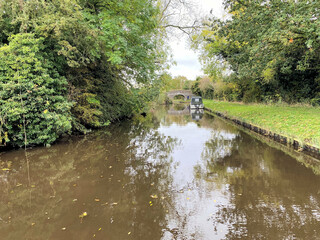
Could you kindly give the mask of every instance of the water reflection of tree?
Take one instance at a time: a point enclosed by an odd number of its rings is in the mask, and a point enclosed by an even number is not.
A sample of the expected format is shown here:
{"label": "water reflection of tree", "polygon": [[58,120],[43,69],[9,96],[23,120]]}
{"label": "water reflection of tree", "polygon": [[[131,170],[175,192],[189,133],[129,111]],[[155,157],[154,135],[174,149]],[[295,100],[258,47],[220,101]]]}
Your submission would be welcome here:
{"label": "water reflection of tree", "polygon": [[[166,137],[155,131],[160,123],[150,116],[137,120],[134,124],[127,122],[112,126],[109,133],[101,132],[78,138],[57,144],[50,148],[37,148],[29,151],[31,173],[31,186],[28,187],[25,162],[23,157],[23,150],[1,155],[1,161],[12,160],[11,172],[4,171],[0,172],[0,239],[85,239],[92,238],[93,234],[100,238],[117,239],[126,239],[129,231],[132,239],[160,239],[162,234],[162,226],[166,225],[165,213],[166,206],[164,202],[171,201],[167,194],[171,183],[170,172],[171,164],[168,160],[170,153],[177,143],[176,139]],[[88,211],[88,217],[81,223],[78,215],[84,211]],[[66,226],[66,231],[60,230]],[[102,230],[98,231],[101,226]]]}
{"label": "water reflection of tree", "polygon": [[206,149],[203,153],[206,169],[197,168],[198,176],[213,183],[228,185],[229,203],[220,205],[218,210],[211,220],[218,232],[221,225],[227,225],[229,230],[224,239],[316,239],[320,234],[320,198],[319,194],[320,184],[320,178],[288,156],[282,152],[271,148],[243,133],[238,137],[231,143],[229,139],[225,140],[223,136],[217,136],[206,144]]}
{"label": "water reflection of tree", "polygon": [[[167,114],[170,109],[174,109],[174,107],[172,106],[159,106],[156,111],[153,111],[155,118],[160,122],[162,126],[170,126],[175,123],[176,124],[180,126],[184,126],[188,124],[189,123],[191,119],[191,115],[188,113],[184,115],[171,115]],[[185,107],[188,105],[181,105]],[[182,108],[180,104],[179,106],[181,107],[178,109]]]}

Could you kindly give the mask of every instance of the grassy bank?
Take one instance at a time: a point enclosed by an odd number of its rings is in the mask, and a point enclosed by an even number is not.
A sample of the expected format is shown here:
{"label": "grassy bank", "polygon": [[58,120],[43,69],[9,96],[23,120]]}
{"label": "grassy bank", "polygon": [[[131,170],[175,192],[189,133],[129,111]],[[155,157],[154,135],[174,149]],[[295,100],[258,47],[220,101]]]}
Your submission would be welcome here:
{"label": "grassy bank", "polygon": [[224,102],[220,102],[212,100],[204,100],[205,107],[212,109],[213,111],[220,112],[227,116],[258,126],[265,129],[288,137],[296,140],[303,144],[308,144],[318,148],[320,148],[320,107],[294,106],[281,106],[257,104],[252,104],[248,105],[239,103]]}

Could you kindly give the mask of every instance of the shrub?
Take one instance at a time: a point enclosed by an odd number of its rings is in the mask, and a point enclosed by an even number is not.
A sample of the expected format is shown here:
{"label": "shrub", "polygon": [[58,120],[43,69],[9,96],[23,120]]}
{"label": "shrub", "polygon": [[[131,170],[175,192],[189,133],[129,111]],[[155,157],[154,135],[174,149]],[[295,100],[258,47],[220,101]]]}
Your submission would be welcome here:
{"label": "shrub", "polygon": [[0,143],[22,146],[25,144],[25,137],[26,135],[28,145],[39,144],[50,144],[56,140],[60,135],[70,130],[71,126],[70,104],[65,97],[67,83],[65,78],[60,76],[53,64],[52,57],[48,55],[41,38],[36,38],[34,34],[23,33],[12,36],[9,40],[9,45],[0,46],[0,117],[1,121],[0,130]]}

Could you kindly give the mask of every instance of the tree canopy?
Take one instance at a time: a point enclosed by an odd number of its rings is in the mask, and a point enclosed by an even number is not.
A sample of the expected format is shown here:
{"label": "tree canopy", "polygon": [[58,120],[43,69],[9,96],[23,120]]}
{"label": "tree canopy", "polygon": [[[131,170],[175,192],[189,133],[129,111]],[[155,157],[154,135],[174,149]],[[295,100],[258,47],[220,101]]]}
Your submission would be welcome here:
{"label": "tree canopy", "polygon": [[255,1],[225,0],[224,4],[229,16],[224,20],[213,18],[209,19],[204,30],[194,39],[202,50],[202,57],[208,74],[213,76],[216,71],[212,71],[218,64],[227,63],[229,71],[233,76],[225,77],[226,83],[231,81],[237,84],[238,100],[258,101],[281,100],[289,102],[304,101],[319,102],[320,98],[319,64],[320,60],[319,49],[320,45],[319,16],[320,3],[316,1],[294,0],[283,1],[279,0],[272,1],[260,0]]}
{"label": "tree canopy", "polygon": [[146,0],[57,0],[53,1],[37,0],[22,1],[18,0],[0,1],[0,144],[20,145],[28,144],[49,144],[53,142],[62,134],[75,130],[84,132],[88,127],[93,128],[106,125],[110,122],[130,115],[135,111],[139,111],[145,101],[150,100],[157,91],[148,94],[144,91],[135,90],[144,86],[152,89],[156,83],[166,55],[163,49],[163,42],[159,41],[160,33],[159,29],[160,11],[159,6],[154,1]]}

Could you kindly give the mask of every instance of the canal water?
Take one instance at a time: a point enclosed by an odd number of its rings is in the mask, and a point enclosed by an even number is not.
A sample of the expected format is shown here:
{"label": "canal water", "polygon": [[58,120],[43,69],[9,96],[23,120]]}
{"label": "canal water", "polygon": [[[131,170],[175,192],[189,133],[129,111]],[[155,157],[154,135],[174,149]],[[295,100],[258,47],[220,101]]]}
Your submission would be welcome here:
{"label": "canal water", "polygon": [[0,239],[21,240],[43,240],[47,239],[64,240],[98,239],[113,240],[161,240],[264,239],[320,239],[320,176],[282,151],[270,147],[230,124],[216,117],[198,112],[190,112],[183,106],[169,108],[160,107],[151,111],[146,117],[142,116],[113,125],[104,130],[94,132],[86,136],[80,136],[61,140],[50,148],[38,147],[27,151],[19,150],[0,153]]}

